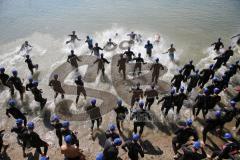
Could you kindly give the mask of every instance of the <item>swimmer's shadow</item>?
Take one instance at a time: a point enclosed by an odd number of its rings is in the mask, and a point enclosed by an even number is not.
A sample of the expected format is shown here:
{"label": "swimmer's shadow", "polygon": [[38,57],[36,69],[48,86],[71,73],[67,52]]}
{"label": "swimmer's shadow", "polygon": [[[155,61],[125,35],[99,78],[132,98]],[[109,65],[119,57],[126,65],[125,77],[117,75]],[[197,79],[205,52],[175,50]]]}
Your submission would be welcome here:
{"label": "swimmer's shadow", "polygon": [[105,75],[101,74],[100,79],[102,83],[105,83],[112,84],[111,80],[109,78],[105,73]]}
{"label": "swimmer's shadow", "polygon": [[140,143],[143,149],[145,154],[152,155],[162,155],[163,153],[163,151],[157,146],[153,146],[152,143],[148,140],[144,140],[146,141],[140,141]]}
{"label": "swimmer's shadow", "polygon": [[157,129],[167,134],[167,135],[171,135],[170,129],[173,129],[171,128],[173,127],[169,128],[170,127],[166,124],[162,124],[164,123],[158,118],[160,117],[153,112],[151,110],[150,112],[152,120],[152,122],[150,123],[146,123],[146,125],[148,128],[155,129],[153,128],[157,127]]}
{"label": "swimmer's shadow", "polygon": [[45,110],[44,108],[42,113],[41,111],[41,116],[43,119],[43,123],[46,128],[53,130],[54,128],[51,124],[51,119],[50,121],[51,117],[51,111],[49,109],[45,108]]}
{"label": "swimmer's shadow", "polygon": [[107,139],[104,132],[102,130],[98,129],[99,130],[95,130],[92,137],[92,138],[94,142],[97,138],[99,142],[99,144],[102,148],[103,146],[104,148],[105,142]]}

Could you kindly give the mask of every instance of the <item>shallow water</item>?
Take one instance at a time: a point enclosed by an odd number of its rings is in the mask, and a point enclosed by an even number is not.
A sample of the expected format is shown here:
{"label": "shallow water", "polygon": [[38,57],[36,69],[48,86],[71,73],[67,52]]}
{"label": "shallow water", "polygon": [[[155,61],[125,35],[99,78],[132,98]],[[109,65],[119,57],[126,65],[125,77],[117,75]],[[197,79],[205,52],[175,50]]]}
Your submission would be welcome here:
{"label": "shallow water", "polygon": [[[219,37],[221,37],[226,45],[230,44],[230,37],[234,35],[240,31],[240,11],[240,0],[204,0],[200,1],[190,0],[158,0],[150,0],[146,1],[142,0],[120,0],[116,1],[104,0],[70,0],[66,1],[62,0],[40,0],[36,1],[32,0],[0,0],[0,65],[5,66],[8,72],[13,68],[17,68],[23,78],[26,80],[29,75],[27,67],[22,56],[16,53],[23,42],[27,40],[33,45],[33,49],[30,54],[34,63],[38,63],[40,72],[39,79],[41,83],[47,85],[49,77],[54,68],[66,61],[67,55],[72,47],[65,45],[65,41],[69,38],[67,36],[72,30],[76,30],[82,41],[76,45],[75,50],[77,55],[89,54],[87,46],[84,42],[86,34],[93,37],[94,43],[98,42],[100,46],[104,45],[108,38],[113,38],[114,42],[119,43],[124,40],[128,40],[127,33],[134,31],[143,35],[143,43],[135,45],[132,49],[137,53],[141,52],[145,56],[144,44],[148,39],[153,40],[156,33],[161,34],[161,41],[160,45],[154,46],[153,57],[159,57],[161,62],[169,68],[168,73],[164,76],[163,80],[169,80],[179,66],[169,62],[168,56],[159,53],[165,52],[171,43],[175,44],[177,51],[176,57],[181,64],[193,58],[200,68],[214,62],[210,59],[215,55],[204,54],[213,52],[207,47]],[[110,59],[115,54],[122,52],[119,48],[112,52],[105,52],[105,57]],[[111,69],[108,65],[105,72],[109,73]],[[118,37],[114,37],[115,33],[119,33]],[[147,59],[148,62],[153,59]]]}
{"label": "shallow water", "polygon": [[23,38],[31,40],[31,35],[37,32],[41,34],[46,33],[54,38],[59,38],[63,39],[70,31],[75,30],[79,32],[81,38],[87,34],[101,33],[107,30],[111,32],[116,32],[119,28],[123,28],[127,31],[136,30],[140,31],[146,38],[153,37],[156,33],[160,33],[167,41],[167,46],[174,41],[178,50],[183,50],[184,54],[183,57],[188,57],[189,55],[196,60],[201,57],[202,50],[219,37],[223,38],[225,43],[229,44],[229,37],[240,31],[240,11],[239,13],[240,4],[240,0],[203,0],[199,1],[191,0],[157,0],[130,0],[132,1],[124,0],[113,1],[111,0],[70,0],[66,1],[62,0],[40,0],[36,1],[32,0],[0,0],[0,36],[1,34],[0,44],[5,44],[9,42],[16,41],[16,39]]}

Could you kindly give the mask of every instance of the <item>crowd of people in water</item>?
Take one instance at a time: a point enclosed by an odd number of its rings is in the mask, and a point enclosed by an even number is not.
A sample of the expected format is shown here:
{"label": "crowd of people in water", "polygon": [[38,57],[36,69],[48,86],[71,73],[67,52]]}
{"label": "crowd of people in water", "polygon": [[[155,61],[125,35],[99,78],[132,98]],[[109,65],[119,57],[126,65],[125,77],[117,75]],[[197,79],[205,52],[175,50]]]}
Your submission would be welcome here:
{"label": "crowd of people in water", "polygon": [[[161,105],[161,111],[165,118],[170,110],[176,111],[176,115],[179,115],[184,105],[184,101],[187,101],[193,90],[197,90],[198,94],[192,107],[193,120],[189,117],[183,125],[179,126],[172,138],[172,148],[175,155],[173,155],[174,159],[183,160],[198,160],[207,158],[212,159],[231,159],[240,154],[240,142],[236,140],[240,136],[240,109],[236,106],[240,99],[240,88],[237,89],[238,94],[231,98],[227,106],[223,107],[215,107],[221,103],[221,97],[220,93],[226,90],[232,78],[239,73],[240,67],[239,60],[235,60],[234,64],[229,63],[229,58],[235,54],[230,45],[222,54],[219,50],[225,46],[219,37],[218,41],[212,44],[218,56],[214,58],[215,63],[206,68],[196,68],[192,60],[185,64],[171,80],[172,88],[168,94],[159,99],[160,94],[155,86],[158,85],[159,76],[164,67],[157,58],[151,66],[150,71],[152,72],[151,85],[145,90],[143,90],[140,83],[136,82],[136,87],[130,90],[131,98],[130,107],[124,106],[122,100],[118,100],[114,109],[116,113],[116,122],[111,122],[105,133],[107,139],[104,146],[103,152],[96,155],[96,160],[118,160],[120,149],[128,153],[129,160],[137,160],[141,157],[144,157],[144,151],[140,143],[146,122],[152,119],[151,115],[149,112],[154,102]],[[12,76],[5,72],[4,65],[0,69],[0,79],[1,84],[10,90],[11,97],[8,101],[8,107],[6,110],[6,116],[16,119],[16,124],[10,131],[0,130],[0,154],[4,147],[3,138],[4,132],[12,132],[16,134],[18,144],[22,147],[23,153],[23,157],[26,157],[25,149],[29,147],[36,148],[36,152],[40,154],[40,160],[54,159],[54,157],[48,157],[48,145],[34,129],[35,125],[32,121],[28,121],[27,116],[17,104],[17,100],[13,98],[17,91],[19,92],[21,101],[24,101],[24,96],[25,92],[32,93],[35,101],[39,103],[42,110],[45,106],[48,100],[42,96],[43,91],[38,86],[38,82],[31,77],[27,80],[30,81],[24,86],[21,76],[16,69],[12,70]],[[70,122],[66,120],[62,120],[58,115],[51,116],[51,125],[55,128],[57,137],[61,152],[64,156],[64,160],[85,160],[86,158],[84,154],[79,147],[79,140],[74,131],[71,130]],[[120,76],[125,80],[127,79],[126,72],[128,62],[135,62],[133,74],[141,75],[142,69],[142,65],[146,63],[140,52],[136,55],[129,47],[124,53],[120,55],[117,65]],[[99,47],[97,42],[94,46],[93,41],[88,35],[86,40],[90,53],[97,57],[94,63],[98,64],[97,74],[100,70],[104,76],[105,72],[105,65],[110,63],[101,52],[107,47],[118,45],[110,39],[103,48]],[[90,100],[90,104],[86,109],[91,121],[91,135],[93,134],[95,123],[98,130],[102,122],[101,108],[97,106],[97,100],[94,98]],[[205,148],[207,144],[207,136],[209,132],[214,133],[221,138],[225,139],[225,144],[209,154],[206,153]],[[21,47],[20,52],[26,51],[25,61],[32,75],[38,70],[38,64],[33,63],[29,54],[33,47],[26,41]],[[64,99],[65,92],[60,81],[58,79],[59,75],[55,74],[49,84],[55,93],[54,98],[56,99],[60,93],[62,99]],[[124,131],[123,122],[129,114],[133,124],[132,136],[123,142],[122,136]],[[80,74],[75,81],[77,92],[76,103],[77,105],[81,94],[87,99],[87,93],[84,87],[84,81]],[[72,49],[67,61],[74,67],[78,69],[78,63],[82,62]],[[201,133],[193,126],[196,119],[201,111],[204,122]],[[126,36],[130,37],[129,43],[142,42],[141,35],[132,32]],[[235,131],[224,131],[225,124],[236,120]],[[145,46],[147,56],[151,57],[154,46],[149,40]],[[176,50],[172,43],[167,52],[171,61],[174,61],[174,55]],[[74,30],[70,36],[70,40],[66,44],[73,43],[80,40]],[[224,65],[227,69],[221,77],[215,75],[215,72]],[[160,43],[160,35],[156,35],[156,39],[155,43]],[[209,111],[215,114],[209,118]],[[240,38],[239,38],[236,45],[240,45]],[[184,83],[188,85],[185,88],[181,85]],[[232,132],[236,132],[236,138]],[[239,34],[234,37],[240,37]]]}

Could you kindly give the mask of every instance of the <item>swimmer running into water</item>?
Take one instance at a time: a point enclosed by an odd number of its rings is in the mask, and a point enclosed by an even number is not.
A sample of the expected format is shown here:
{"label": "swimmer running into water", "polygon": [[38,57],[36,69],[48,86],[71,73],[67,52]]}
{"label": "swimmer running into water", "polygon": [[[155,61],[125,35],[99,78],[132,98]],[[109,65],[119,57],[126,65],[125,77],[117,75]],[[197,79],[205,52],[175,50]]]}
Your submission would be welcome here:
{"label": "swimmer running into water", "polygon": [[77,36],[75,31],[72,31],[72,34],[68,35],[70,38],[70,40],[65,42],[67,43],[65,44],[71,43],[69,42],[74,43],[75,41],[76,40],[80,41],[81,39],[77,38],[79,37]]}
{"label": "swimmer running into water", "polygon": [[23,51],[26,51],[26,55],[27,54],[32,50],[32,46],[27,42],[29,41],[25,41],[22,45],[19,51],[17,52],[19,53]]}
{"label": "swimmer running into water", "polygon": [[174,56],[174,54],[176,50],[173,46],[173,44],[171,44],[171,45],[167,52],[163,53],[164,54],[169,53],[169,56],[171,61],[175,61]]}
{"label": "swimmer running into water", "polygon": [[117,44],[113,42],[112,41],[111,37],[103,48],[104,49],[107,47],[115,46],[113,47],[117,46]]}
{"label": "swimmer running into water", "polygon": [[217,42],[212,43],[211,45],[214,46],[214,50],[215,50],[218,55],[220,50],[222,48],[224,48],[224,46],[222,42],[221,43],[221,38],[219,38]]}

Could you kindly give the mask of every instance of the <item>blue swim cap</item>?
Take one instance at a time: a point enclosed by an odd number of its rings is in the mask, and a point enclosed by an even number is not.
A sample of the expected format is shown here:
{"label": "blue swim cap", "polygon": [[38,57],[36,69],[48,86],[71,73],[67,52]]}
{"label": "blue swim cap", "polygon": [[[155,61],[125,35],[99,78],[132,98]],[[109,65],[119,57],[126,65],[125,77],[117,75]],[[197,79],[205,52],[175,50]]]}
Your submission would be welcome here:
{"label": "blue swim cap", "polygon": [[220,81],[219,80],[219,78],[215,77],[211,80],[214,82]]}
{"label": "blue swim cap", "polygon": [[201,147],[201,143],[199,141],[195,141],[193,144],[193,146],[195,149],[199,149]]}
{"label": "blue swim cap", "polygon": [[13,69],[12,72],[13,75],[16,76],[18,75],[18,71],[15,69]]}
{"label": "blue swim cap", "polygon": [[0,72],[3,73],[5,72],[5,68],[4,67],[0,67]]}
{"label": "blue swim cap", "polygon": [[96,99],[94,97],[91,101],[91,104],[94,105],[96,104]]}
{"label": "blue swim cap", "polygon": [[208,94],[209,93],[209,89],[208,88],[204,88],[204,92],[203,90],[204,94]]}
{"label": "blue swim cap", "polygon": [[140,139],[140,135],[138,134],[133,134],[132,138],[134,141],[138,141]]}
{"label": "blue swim cap", "polygon": [[171,89],[171,93],[170,91],[171,94],[175,94],[175,89]]}
{"label": "blue swim cap", "polygon": [[120,138],[116,138],[115,140],[114,138],[114,143],[116,146],[120,146],[122,144],[122,140]]}
{"label": "blue swim cap", "polygon": [[113,131],[117,128],[116,127],[114,124],[110,124],[109,126],[109,130],[112,131]]}
{"label": "blue swim cap", "polygon": [[230,103],[231,106],[234,107],[236,106],[236,102],[232,100]]}
{"label": "blue swim cap", "polygon": [[96,157],[96,160],[105,160],[104,155],[102,152],[100,153],[98,153]]}
{"label": "blue swim cap", "polygon": [[8,102],[8,105],[12,107],[16,105],[16,100],[12,99],[11,98]]}
{"label": "blue swim cap", "polygon": [[59,121],[60,120],[59,116],[55,115],[53,115],[51,120],[52,122],[57,121]]}
{"label": "blue swim cap", "polygon": [[219,88],[214,88],[214,92],[215,94],[219,94],[220,90]]}
{"label": "blue swim cap", "polygon": [[34,81],[31,83],[35,86],[38,86],[38,81]]}
{"label": "blue swim cap", "polygon": [[27,125],[28,129],[34,129],[34,123],[32,122],[28,122]]}
{"label": "blue swim cap", "polygon": [[63,127],[64,128],[68,128],[70,125],[69,121],[65,121],[62,123]]}
{"label": "blue swim cap", "polygon": [[21,119],[16,119],[16,123],[17,125],[21,125],[23,122],[23,120]]}
{"label": "blue swim cap", "polygon": [[225,139],[231,139],[233,137],[231,133],[225,133],[224,136]]}
{"label": "blue swim cap", "polygon": [[144,101],[140,101],[139,103],[139,107],[142,108],[144,107]]}
{"label": "blue swim cap", "polygon": [[156,61],[159,61],[159,58],[156,58]]}
{"label": "blue swim cap", "polygon": [[181,87],[180,89],[180,93],[181,91],[183,94],[184,90],[184,87]]}
{"label": "blue swim cap", "polygon": [[70,135],[68,135],[64,137],[64,141],[68,144],[70,144],[72,141],[72,136]]}
{"label": "blue swim cap", "polygon": [[219,109],[218,111],[215,112],[215,116],[218,118],[220,118],[222,113]]}
{"label": "blue swim cap", "polygon": [[117,105],[120,106],[122,105],[122,100],[118,99],[120,100],[117,100]]}
{"label": "blue swim cap", "polygon": [[43,156],[41,156],[40,160],[49,160],[49,157]]}
{"label": "blue swim cap", "polygon": [[189,126],[191,126],[193,122],[192,119],[187,119],[186,121],[186,125]]}

